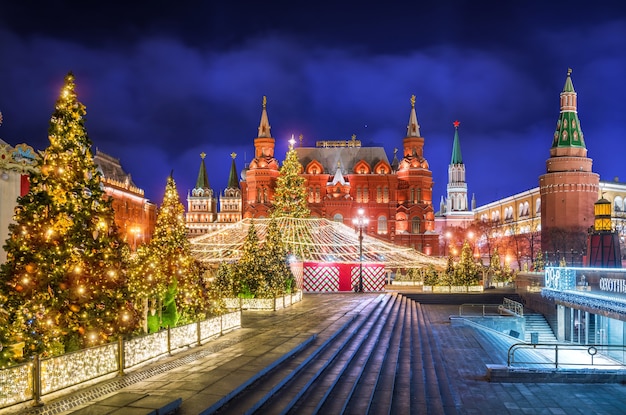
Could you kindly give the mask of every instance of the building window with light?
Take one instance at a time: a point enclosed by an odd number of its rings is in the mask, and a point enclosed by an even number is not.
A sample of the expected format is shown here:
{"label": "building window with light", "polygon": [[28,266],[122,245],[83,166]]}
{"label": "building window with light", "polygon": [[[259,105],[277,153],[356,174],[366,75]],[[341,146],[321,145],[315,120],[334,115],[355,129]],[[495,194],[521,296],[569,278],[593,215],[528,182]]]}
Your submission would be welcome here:
{"label": "building window with light", "polygon": [[411,233],[415,234],[419,234],[420,232],[420,228],[421,222],[419,218],[418,217],[414,217],[411,221]]}
{"label": "building window with light", "polygon": [[384,216],[379,216],[377,222],[377,233],[382,235],[386,235],[388,227],[387,226],[387,218]]}

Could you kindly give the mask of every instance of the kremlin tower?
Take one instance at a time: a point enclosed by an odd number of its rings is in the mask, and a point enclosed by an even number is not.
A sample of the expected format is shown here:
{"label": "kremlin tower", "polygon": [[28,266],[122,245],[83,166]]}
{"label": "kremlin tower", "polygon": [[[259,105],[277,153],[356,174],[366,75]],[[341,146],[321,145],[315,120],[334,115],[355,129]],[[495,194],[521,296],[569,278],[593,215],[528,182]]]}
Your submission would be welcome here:
{"label": "kremlin tower", "polygon": [[215,222],[217,215],[217,204],[213,191],[210,186],[206,169],[205,161],[206,154],[201,152],[201,163],[195,186],[187,196],[187,203],[186,224],[189,236],[197,236],[212,230],[209,224]]}
{"label": "kremlin tower", "polygon": [[550,151],[550,157],[546,162],[546,173],[539,177],[541,204],[541,246],[550,261],[557,262],[568,252],[583,252],[586,244],[587,231],[594,225],[594,204],[598,200],[599,188],[599,175],[592,171],[592,159],[587,157],[587,151],[577,112],[577,95],[572,84],[571,69],[569,69],[563,90],[560,95],[560,113]]}

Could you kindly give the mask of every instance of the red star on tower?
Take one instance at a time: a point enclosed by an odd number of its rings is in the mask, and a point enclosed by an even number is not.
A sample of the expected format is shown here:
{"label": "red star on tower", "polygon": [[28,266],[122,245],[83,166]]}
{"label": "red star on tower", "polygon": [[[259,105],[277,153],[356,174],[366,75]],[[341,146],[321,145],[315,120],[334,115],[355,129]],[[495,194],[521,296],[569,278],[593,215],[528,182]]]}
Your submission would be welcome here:
{"label": "red star on tower", "polygon": [[460,124],[461,123],[457,120],[456,119],[453,123],[454,127],[457,128],[458,128],[458,127]]}

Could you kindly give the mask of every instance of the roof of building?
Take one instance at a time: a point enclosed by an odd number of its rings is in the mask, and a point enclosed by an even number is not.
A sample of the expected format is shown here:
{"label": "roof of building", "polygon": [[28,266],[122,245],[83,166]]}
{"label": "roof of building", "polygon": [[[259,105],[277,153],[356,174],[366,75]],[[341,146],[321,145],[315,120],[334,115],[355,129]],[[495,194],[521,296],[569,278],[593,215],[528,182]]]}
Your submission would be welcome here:
{"label": "roof of building", "polygon": [[123,169],[120,163],[120,160],[105,153],[97,149],[94,156],[94,161],[101,171],[104,178],[117,182],[126,184],[129,186],[136,187],[136,186],[131,177],[130,173],[126,173]]}
{"label": "roof of building", "polygon": [[378,162],[382,161],[389,163],[387,156],[383,147],[300,147],[295,149],[299,160],[304,168],[312,161],[316,160],[321,163],[326,174],[335,174],[338,166],[342,166],[343,172],[348,174],[353,173],[351,169],[358,161],[363,160],[373,168]]}
{"label": "roof of building", "polygon": [[230,172],[228,182],[227,188],[230,188],[237,189],[240,187],[239,180],[237,173],[235,161],[236,153],[232,152],[234,153],[231,153],[232,160]]}
{"label": "roof of building", "polygon": [[201,158],[201,162],[196,182],[195,189],[211,189],[206,169],[205,160],[206,155],[204,152],[200,154]]}

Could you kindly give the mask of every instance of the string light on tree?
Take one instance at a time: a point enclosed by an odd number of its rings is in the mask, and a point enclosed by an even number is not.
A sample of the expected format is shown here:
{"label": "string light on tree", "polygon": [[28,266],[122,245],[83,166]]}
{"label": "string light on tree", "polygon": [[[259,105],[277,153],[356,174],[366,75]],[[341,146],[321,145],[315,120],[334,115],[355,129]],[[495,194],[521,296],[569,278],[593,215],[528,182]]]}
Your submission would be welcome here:
{"label": "string light on tree", "polygon": [[[136,322],[134,310],[127,300],[126,281],[119,269],[123,267],[122,243],[114,223],[114,214],[110,200],[104,193],[99,172],[93,160],[90,141],[85,128],[85,106],[77,100],[73,75],[68,73],[50,120],[48,134],[50,144],[45,150],[35,172],[31,174],[29,192],[18,199],[13,223],[9,228],[9,238],[6,245],[7,260],[0,269],[0,282],[6,289],[6,301],[2,301],[8,314],[7,323],[0,326],[0,341],[5,344],[23,344],[24,358],[37,354],[50,356],[109,341],[118,335],[132,331]],[[19,359],[15,354],[3,352],[0,359],[4,362]]]}

